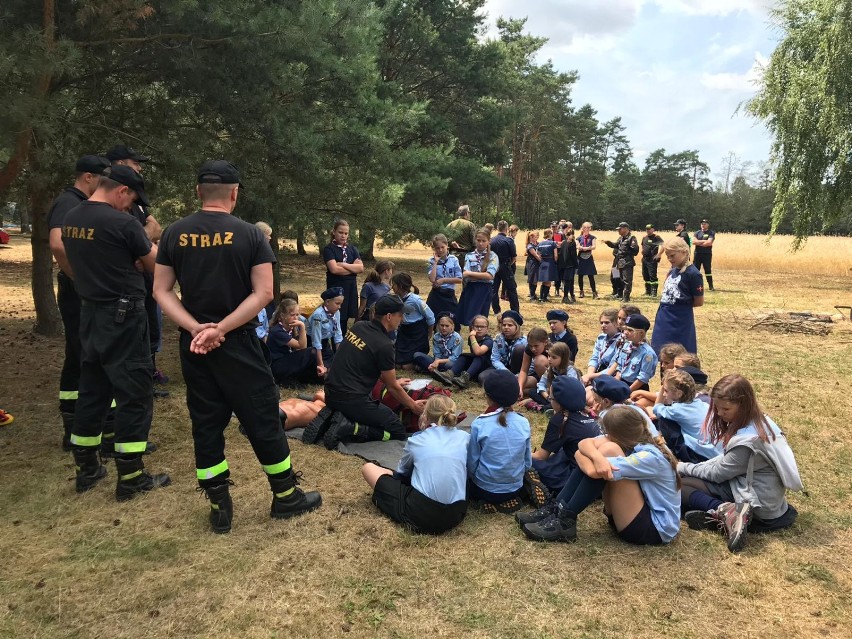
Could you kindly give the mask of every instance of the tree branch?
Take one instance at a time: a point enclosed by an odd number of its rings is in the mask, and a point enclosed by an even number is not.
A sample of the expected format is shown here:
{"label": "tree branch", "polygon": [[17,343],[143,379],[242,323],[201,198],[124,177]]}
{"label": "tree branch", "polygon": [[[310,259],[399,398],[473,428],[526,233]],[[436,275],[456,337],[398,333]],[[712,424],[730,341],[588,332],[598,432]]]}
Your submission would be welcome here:
{"label": "tree branch", "polygon": [[72,41],[74,45],[85,48],[108,45],[127,44],[145,44],[169,41],[179,41],[184,42],[188,41],[199,44],[214,45],[223,43],[237,38],[246,37],[256,38],[259,37],[267,37],[280,34],[279,30],[257,34],[250,33],[238,34],[214,39],[204,38],[197,34],[173,33],[158,34],[146,37],[137,37],[117,38],[108,40],[90,41]]}

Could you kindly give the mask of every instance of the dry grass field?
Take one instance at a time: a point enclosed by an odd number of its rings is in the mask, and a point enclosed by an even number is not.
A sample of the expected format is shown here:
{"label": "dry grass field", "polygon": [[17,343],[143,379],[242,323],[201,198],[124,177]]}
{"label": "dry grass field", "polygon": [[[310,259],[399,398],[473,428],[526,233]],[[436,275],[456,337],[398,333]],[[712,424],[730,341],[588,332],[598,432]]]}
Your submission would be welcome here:
{"label": "dry grass field", "polygon": [[[715,252],[716,288],[697,312],[698,345],[711,381],[728,372],[743,372],[755,383],[764,409],[784,428],[796,453],[807,491],[790,497],[801,514],[792,530],[766,537],[751,536],[742,554],[730,555],[720,536],[686,529],[666,548],[635,548],[614,539],[597,507],[582,514],[576,545],[538,545],[526,540],[511,518],[471,512],[458,530],[439,538],[413,536],[381,516],[371,504],[358,459],[292,441],[294,466],[305,473],[305,488],[322,490],[325,505],[317,512],[285,523],[268,519],[268,486],[246,440],[230,427],[228,453],[234,481],[235,521],[231,535],[216,536],[207,531],[207,502],[196,493],[190,431],[176,351],[176,330],[167,323],[161,366],[172,377],[170,398],[157,401],[151,437],[162,449],[146,461],[152,470],[170,472],[174,486],[150,496],[119,505],[113,498],[114,467],[103,485],[82,497],[74,494],[72,458],[60,451],[56,395],[63,340],[33,336],[28,239],[14,236],[10,247],[0,248],[0,406],[16,415],[15,423],[0,430],[0,637],[28,638],[303,637],[418,637],[603,638],[852,637],[852,446],[848,433],[852,410],[849,398],[852,324],[832,307],[852,304],[852,238],[819,238],[809,241],[803,254],[788,255],[789,239],[775,238],[768,247],[759,237],[719,235]],[[777,334],[749,329],[757,312],[766,309],[835,313],[830,336]],[[324,274],[319,259],[289,257],[282,266],[283,286],[303,292],[303,308],[317,304]],[[609,303],[588,299],[568,309],[581,346],[579,360],[588,357],[598,315]],[[424,248],[379,251],[424,284]],[[484,408],[481,390],[471,389],[454,397],[469,412]],[[545,306],[521,303],[528,327],[544,324]],[[543,416],[529,415],[537,445],[546,426]],[[637,296],[637,304],[653,319],[656,302]],[[599,251],[598,269],[606,272],[608,251]]]}

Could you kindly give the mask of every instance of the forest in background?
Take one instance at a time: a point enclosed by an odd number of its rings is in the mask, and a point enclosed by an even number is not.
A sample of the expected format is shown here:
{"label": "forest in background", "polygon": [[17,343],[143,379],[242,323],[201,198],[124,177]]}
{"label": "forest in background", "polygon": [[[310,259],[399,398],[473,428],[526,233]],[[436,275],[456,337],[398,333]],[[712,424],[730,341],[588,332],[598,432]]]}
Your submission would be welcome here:
{"label": "forest in background", "polygon": [[[0,76],[3,80],[4,114],[0,121],[0,202],[11,203],[33,231],[33,283],[39,319],[48,317],[52,288],[45,216],[52,199],[71,179],[75,158],[123,142],[152,157],[145,174],[154,214],[164,225],[195,208],[194,175],[204,158],[228,158],[241,169],[244,181],[238,212],[244,219],[269,221],[276,237],[296,238],[298,246],[323,240],[334,217],[346,216],[368,258],[376,238],[388,243],[425,239],[444,226],[460,203],[470,203],[476,223],[506,219],[526,228],[542,227],[557,216],[610,229],[624,219],[639,228],[650,222],[665,230],[681,216],[694,228],[702,217],[710,218],[716,231],[770,232],[775,197],[772,166],[737,157],[701,158],[697,151],[656,149],[638,166],[621,118],[600,121],[594,104],[574,105],[571,94],[583,71],[561,72],[539,56],[546,39],[527,33],[524,19],[498,19],[496,36],[486,37],[486,0],[78,0],[7,0],[0,11]],[[806,229],[778,219],[777,232],[850,233],[849,216],[830,223],[809,217]]]}

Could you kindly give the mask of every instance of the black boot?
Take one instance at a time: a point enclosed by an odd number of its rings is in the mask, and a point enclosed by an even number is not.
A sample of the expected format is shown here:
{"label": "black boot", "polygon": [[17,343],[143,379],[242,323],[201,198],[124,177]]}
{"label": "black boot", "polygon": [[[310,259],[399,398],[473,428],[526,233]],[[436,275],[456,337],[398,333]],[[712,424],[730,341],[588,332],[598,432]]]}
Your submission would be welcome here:
{"label": "black boot", "polygon": [[203,493],[210,500],[211,511],[209,517],[211,527],[214,533],[219,534],[224,534],[230,532],[233,516],[233,504],[229,492],[229,487],[235,484],[227,478],[224,482],[211,486],[199,486],[196,490]]}
{"label": "black boot", "polygon": [[72,452],[72,446],[70,440],[74,425],[75,416],[75,412],[62,411],[61,415],[63,423],[63,430],[64,432],[61,445],[64,452]]}
{"label": "black boot", "polygon": [[645,295],[646,297],[650,297],[651,295],[651,286],[650,284],[646,282],[645,285]]}
{"label": "black boot", "polygon": [[713,276],[711,275],[707,275],[706,277],[708,285],[708,287],[710,291],[714,291]]}
{"label": "black boot", "polygon": [[303,443],[310,444],[316,444],[321,440],[330,426],[334,411],[327,407],[323,407],[316,416],[307,426],[304,430],[302,438]]}
{"label": "black boot", "polygon": [[337,412],[332,420],[331,424],[324,437],[324,444],[328,450],[336,450],[340,441],[362,443],[370,440],[368,428],[364,427],[360,427],[341,413]]}
{"label": "black boot", "polygon": [[116,456],[115,460],[118,477],[116,489],[116,501],[125,501],[131,499],[138,494],[149,492],[154,489],[171,485],[170,477],[166,474],[158,474],[152,475],[144,470],[144,464],[140,454],[132,457]]}
{"label": "black boot", "polygon": [[533,523],[529,523],[522,526],[522,530],[528,538],[538,541],[558,541],[571,542],[576,541],[576,514],[566,510],[560,502],[556,512],[550,517],[544,520]]}
{"label": "black boot", "polygon": [[466,371],[462,371],[460,374],[452,379],[453,384],[457,386],[461,389],[466,389],[470,383],[470,374]]}
{"label": "black boot", "polygon": [[313,491],[306,493],[297,487],[299,477],[291,469],[285,472],[268,478],[273,494],[270,516],[275,519],[285,519],[315,510],[322,505],[322,499],[319,492]]}
{"label": "black boot", "polygon": [[651,296],[655,298],[658,296],[658,285],[653,285],[651,288]]}
{"label": "black boot", "polygon": [[107,475],[107,468],[100,463],[96,448],[85,448],[73,447],[72,451],[75,464],[76,477],[75,486],[76,493],[82,493],[94,488],[97,483]]}

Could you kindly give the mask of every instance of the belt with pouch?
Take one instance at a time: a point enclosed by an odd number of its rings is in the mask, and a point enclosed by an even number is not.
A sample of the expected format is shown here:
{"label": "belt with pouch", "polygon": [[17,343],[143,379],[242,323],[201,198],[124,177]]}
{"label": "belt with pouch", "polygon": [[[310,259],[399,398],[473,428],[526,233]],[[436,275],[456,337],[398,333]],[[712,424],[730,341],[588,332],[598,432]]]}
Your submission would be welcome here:
{"label": "belt with pouch", "polygon": [[[119,299],[106,302],[97,302],[83,299],[81,302],[82,306],[86,306],[98,308],[114,308],[119,304]],[[128,310],[136,310],[145,308],[145,300],[140,298],[141,299],[132,299],[128,300]]]}

